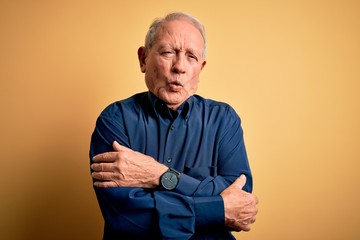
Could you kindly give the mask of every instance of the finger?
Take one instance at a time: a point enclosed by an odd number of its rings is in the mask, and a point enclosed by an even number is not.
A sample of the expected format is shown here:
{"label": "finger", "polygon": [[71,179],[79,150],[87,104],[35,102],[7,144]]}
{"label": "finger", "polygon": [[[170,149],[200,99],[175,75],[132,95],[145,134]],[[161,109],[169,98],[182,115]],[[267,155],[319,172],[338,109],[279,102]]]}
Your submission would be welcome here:
{"label": "finger", "polygon": [[259,204],[259,198],[258,197],[254,195],[255,199],[255,203],[258,204]]}
{"label": "finger", "polygon": [[106,182],[95,181],[94,184],[95,187],[105,188],[114,187],[118,187],[117,183],[112,181],[104,181]]}
{"label": "finger", "polygon": [[107,152],[99,154],[95,156],[94,156],[92,160],[95,162],[114,162],[117,158],[117,153],[115,152]]}
{"label": "finger", "polygon": [[102,180],[103,178],[101,171],[100,173],[98,172],[94,172],[92,173],[91,174],[92,178],[96,180]]}
{"label": "finger", "polygon": [[126,147],[121,145],[116,141],[114,141],[112,145],[114,150],[117,151],[129,151],[130,149]]}
{"label": "finger", "polygon": [[233,184],[242,189],[246,183],[246,176],[243,174],[235,180]]}
{"label": "finger", "polygon": [[242,225],[241,230],[247,232],[251,230],[251,225],[249,224],[247,225]]}
{"label": "finger", "polygon": [[111,172],[94,172],[91,174],[94,179],[104,181],[110,181],[114,180],[114,174]]}
{"label": "finger", "polygon": [[93,171],[100,172],[113,172],[113,164],[109,163],[93,163],[92,165],[91,163],[91,168]]}

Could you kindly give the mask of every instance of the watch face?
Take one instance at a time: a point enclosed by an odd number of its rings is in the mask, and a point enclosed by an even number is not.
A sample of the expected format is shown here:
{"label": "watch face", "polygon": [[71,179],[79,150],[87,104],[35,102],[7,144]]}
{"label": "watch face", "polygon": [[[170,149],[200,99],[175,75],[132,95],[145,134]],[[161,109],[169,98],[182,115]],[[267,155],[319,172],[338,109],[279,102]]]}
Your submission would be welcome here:
{"label": "watch face", "polygon": [[167,190],[171,190],[175,189],[176,186],[178,182],[178,178],[176,174],[172,172],[169,171],[164,173],[161,179],[161,183],[162,187],[166,189]]}

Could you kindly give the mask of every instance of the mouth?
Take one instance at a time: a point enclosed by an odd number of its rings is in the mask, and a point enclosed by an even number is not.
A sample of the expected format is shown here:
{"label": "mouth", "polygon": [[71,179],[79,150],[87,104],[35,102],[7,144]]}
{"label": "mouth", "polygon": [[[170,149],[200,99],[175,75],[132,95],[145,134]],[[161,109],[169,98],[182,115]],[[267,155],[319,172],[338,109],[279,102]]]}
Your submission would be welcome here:
{"label": "mouth", "polygon": [[168,84],[170,92],[171,91],[172,91],[176,92],[182,89],[183,87],[184,86],[180,83],[178,82],[172,82]]}

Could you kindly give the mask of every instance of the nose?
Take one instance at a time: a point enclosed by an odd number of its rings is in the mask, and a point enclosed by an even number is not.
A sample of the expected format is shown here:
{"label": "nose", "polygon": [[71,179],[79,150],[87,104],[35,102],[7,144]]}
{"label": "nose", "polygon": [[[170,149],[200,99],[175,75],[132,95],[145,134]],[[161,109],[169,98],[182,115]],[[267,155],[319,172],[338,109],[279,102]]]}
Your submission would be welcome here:
{"label": "nose", "polygon": [[185,65],[186,64],[185,61],[185,57],[181,54],[176,54],[176,58],[175,56],[172,68],[172,71],[175,73],[185,73],[186,70]]}

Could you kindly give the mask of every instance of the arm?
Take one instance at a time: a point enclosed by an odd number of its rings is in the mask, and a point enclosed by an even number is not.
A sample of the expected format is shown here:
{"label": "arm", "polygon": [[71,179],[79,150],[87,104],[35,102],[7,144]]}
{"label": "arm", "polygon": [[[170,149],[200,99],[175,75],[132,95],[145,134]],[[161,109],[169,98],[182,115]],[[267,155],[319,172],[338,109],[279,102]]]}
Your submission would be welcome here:
{"label": "arm", "polygon": [[[207,218],[209,199],[195,198],[174,192],[161,191],[154,188],[154,184],[151,184],[153,188],[147,187],[110,187],[113,181],[103,181],[99,182],[94,178],[94,187],[98,200],[105,222],[105,229],[110,229],[112,236],[118,234],[123,237],[126,232],[129,234],[129,238],[133,239],[138,238],[144,238],[150,236],[160,236],[157,239],[175,236],[180,239],[189,239],[194,233],[198,224],[195,222],[200,219],[212,220]],[[119,151],[123,153],[123,160],[135,159],[142,154],[133,151],[123,147],[117,152],[113,152],[110,142],[102,136],[108,135],[101,131],[103,126],[100,122],[92,135],[90,156],[92,160],[94,155],[102,156],[100,162],[105,161],[112,162],[111,158],[119,155]],[[220,196],[211,201],[215,212],[211,212],[213,221],[208,221],[208,226],[223,226],[224,222],[223,203]],[[142,160],[150,158],[150,157],[143,155]],[[117,186],[122,185],[121,181],[116,183]],[[105,173],[111,171],[110,169],[105,169]],[[106,184],[111,184],[104,187],[101,183]],[[155,161],[153,163],[163,166]],[[97,154],[105,151],[105,154]],[[93,176],[97,176],[93,171]],[[171,203],[171,207],[167,206]]]}
{"label": "arm", "polygon": [[[110,222],[114,224],[119,224],[118,228],[130,229],[127,225],[122,222],[112,220],[112,217],[117,215],[126,214],[125,220],[136,226],[140,225],[147,229],[152,229],[152,223],[147,228],[145,223],[137,224],[138,219],[135,213],[141,208],[141,212],[149,212],[144,216],[149,216],[149,221],[142,220],[149,223],[160,222],[160,227],[165,228],[167,216],[171,216],[173,226],[169,226],[169,230],[162,229],[162,231],[171,233],[171,227],[175,229],[177,224],[180,229],[187,229],[185,232],[193,233],[196,228],[220,226],[223,228],[224,224],[224,203],[219,194],[232,183],[240,174],[238,169],[242,169],[249,178],[245,187],[248,191],[251,190],[251,178],[250,171],[248,167],[245,149],[242,138],[242,132],[239,121],[233,121],[232,124],[225,124],[229,127],[225,130],[219,146],[218,154],[220,163],[218,164],[217,175],[213,177],[209,176],[199,180],[183,173],[177,188],[175,192],[166,192],[155,190],[139,188],[144,186],[134,184],[132,187],[121,187],[116,190],[104,188],[94,188],[98,194],[99,202],[102,207],[104,217],[106,222]],[[91,157],[99,153],[108,152],[113,151],[111,141],[118,140],[123,146],[128,146],[127,137],[121,126],[109,120],[101,119],[98,123],[93,135],[91,151]],[[134,191],[136,191],[136,202],[141,203],[142,201],[153,205],[132,205]],[[209,215],[208,209],[216,210]],[[172,202],[172,208],[166,207]],[[161,170],[155,179],[159,178]],[[126,209],[133,209],[127,213]],[[156,164],[161,165],[156,161],[152,159]],[[152,182],[151,186],[158,185]],[[230,142],[235,140],[236,144]],[[239,155],[244,159],[240,160]]]}
{"label": "arm", "polygon": [[[96,163],[90,165],[94,171],[92,175],[97,181],[93,185],[104,188],[111,187],[132,187],[155,188],[159,186],[159,181],[160,177],[167,169],[167,167],[159,163],[150,157],[133,151],[114,142],[113,146],[116,152],[109,152],[95,156],[93,159]],[[235,182],[235,183],[222,192],[221,195],[225,203],[225,223],[230,229],[250,231],[250,225],[256,220],[255,216],[258,210],[254,207],[258,202],[256,197],[244,191],[238,191],[244,187],[246,180],[245,175],[241,175]],[[204,215],[204,220],[199,222],[206,222],[207,227],[212,216],[205,217],[209,212],[207,207],[208,201],[211,203],[215,199],[203,197],[195,197],[194,200],[198,209],[196,212],[204,212],[198,216]],[[169,198],[171,198],[171,194],[166,194],[166,198],[161,194],[155,193],[155,199],[158,198],[158,202],[163,202],[166,204],[159,204],[161,210],[158,212],[164,216],[174,215],[173,208],[168,209]],[[174,206],[178,205],[176,209],[181,209],[181,202],[176,198],[169,202]],[[168,220],[163,222],[173,222],[165,217]],[[169,226],[170,234],[172,228]]]}

